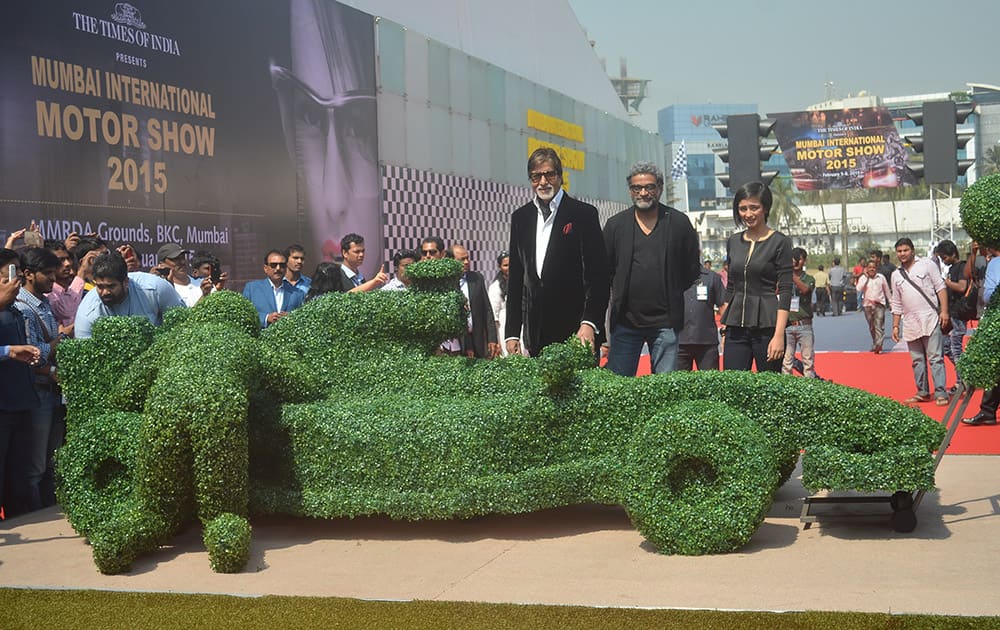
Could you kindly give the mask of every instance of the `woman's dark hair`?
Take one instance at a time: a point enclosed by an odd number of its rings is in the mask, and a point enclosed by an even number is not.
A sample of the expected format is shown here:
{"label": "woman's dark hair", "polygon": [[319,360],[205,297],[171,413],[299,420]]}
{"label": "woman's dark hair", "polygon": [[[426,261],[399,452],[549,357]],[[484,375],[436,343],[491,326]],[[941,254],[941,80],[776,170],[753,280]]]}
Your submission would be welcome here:
{"label": "woman's dark hair", "polygon": [[509,253],[503,250],[497,257],[497,262],[498,270],[496,273],[494,280],[498,281],[501,292],[501,296],[504,301],[506,301],[508,290],[508,279],[499,269],[504,259],[509,257]]}
{"label": "woman's dark hair", "polygon": [[321,262],[317,266],[313,274],[310,287],[305,298],[306,302],[326,293],[343,291],[341,266],[333,262]]}
{"label": "woman's dark hair", "polygon": [[733,203],[733,215],[734,221],[737,227],[744,227],[744,224],[739,215],[739,205],[741,201],[748,199],[759,199],[764,210],[765,222],[768,220],[773,200],[772,194],[768,186],[758,181],[743,184],[735,193]]}

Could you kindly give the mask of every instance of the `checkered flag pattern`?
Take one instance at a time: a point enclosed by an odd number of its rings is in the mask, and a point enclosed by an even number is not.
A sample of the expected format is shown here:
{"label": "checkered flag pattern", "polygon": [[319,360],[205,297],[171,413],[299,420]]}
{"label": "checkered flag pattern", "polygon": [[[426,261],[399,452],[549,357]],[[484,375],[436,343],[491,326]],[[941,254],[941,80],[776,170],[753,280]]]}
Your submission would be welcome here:
{"label": "checkered flag pattern", "polygon": [[[440,236],[447,246],[457,243],[468,247],[472,259],[472,268],[483,274],[490,281],[497,269],[496,257],[509,246],[510,217],[513,211],[530,200],[532,192],[529,186],[518,186],[391,165],[382,165],[383,211],[385,246],[384,259],[389,261],[398,250],[406,248],[419,249],[420,241],[427,236]],[[623,203],[581,199],[596,206],[602,224],[613,214],[626,208]]]}
{"label": "checkered flag pattern", "polygon": [[687,159],[686,146],[683,139],[673,160],[671,170],[671,178],[674,180],[681,180],[687,178]]}

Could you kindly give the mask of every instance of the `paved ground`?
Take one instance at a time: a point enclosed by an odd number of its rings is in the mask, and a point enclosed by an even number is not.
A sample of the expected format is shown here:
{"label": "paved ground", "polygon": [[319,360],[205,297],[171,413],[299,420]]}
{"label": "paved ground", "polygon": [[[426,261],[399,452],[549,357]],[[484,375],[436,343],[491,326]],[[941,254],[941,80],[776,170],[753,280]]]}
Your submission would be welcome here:
{"label": "paved ground", "polygon": [[129,575],[102,576],[95,570],[88,548],[55,508],[0,524],[0,586],[247,594],[278,594],[404,600],[411,599],[654,607],[781,610],[849,610],[882,612],[1000,615],[995,583],[1000,567],[1000,457],[946,456],[938,472],[939,493],[927,495],[918,512],[917,531],[902,535],[887,528],[885,516],[861,519],[829,519],[805,531],[798,519],[805,492],[794,479],[780,490],[768,518],[748,545],[736,554],[695,557],[660,556],[649,548],[619,508],[588,505],[524,515],[487,517],[461,521],[408,523],[379,518],[323,521],[285,518],[256,519],[251,560],[245,573],[229,575],[212,574],[197,530],[188,531],[153,556],[140,560]]}
{"label": "paved ground", "polygon": [[[858,351],[868,351],[872,344],[868,329],[867,322],[862,311],[849,311],[835,317],[830,314],[813,318],[816,351],[837,351],[841,352]],[[906,352],[906,343],[895,344],[892,340],[891,333],[892,314],[887,310],[885,318],[885,340],[883,348],[885,352],[901,351]]]}

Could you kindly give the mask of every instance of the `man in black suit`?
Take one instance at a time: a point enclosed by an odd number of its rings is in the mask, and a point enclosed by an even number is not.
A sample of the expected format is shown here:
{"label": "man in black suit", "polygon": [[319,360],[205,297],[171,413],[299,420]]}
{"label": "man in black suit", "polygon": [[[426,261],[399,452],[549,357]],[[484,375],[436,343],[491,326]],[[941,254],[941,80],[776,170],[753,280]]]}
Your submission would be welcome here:
{"label": "man in black suit", "polygon": [[478,358],[492,358],[500,355],[500,347],[497,341],[497,334],[494,316],[483,276],[477,272],[470,270],[470,254],[464,246],[453,243],[448,250],[452,257],[463,264],[463,274],[459,285],[466,297],[470,308],[468,334],[461,341],[461,348],[466,355]]}
{"label": "man in black suit", "polygon": [[534,194],[532,201],[514,211],[511,218],[510,243],[510,267],[505,342],[508,353],[513,355],[521,353],[519,339],[522,335],[529,354],[536,357],[546,345],[564,341],[573,335],[597,349],[609,297],[609,281],[606,257],[596,208],[572,198],[562,190],[562,163],[557,153],[548,147],[535,150],[528,159],[527,170]]}
{"label": "man in black suit", "polygon": [[610,345],[607,368],[619,375],[635,376],[643,344],[649,346],[651,367],[654,373],[668,372],[677,368],[678,334],[684,326],[685,301],[683,292],[700,277],[698,236],[685,214],[658,201],[664,186],[663,174],[659,167],[649,162],[639,162],[633,165],[627,178],[633,206],[610,218],[604,228],[604,240],[611,276],[612,303],[610,321]]}

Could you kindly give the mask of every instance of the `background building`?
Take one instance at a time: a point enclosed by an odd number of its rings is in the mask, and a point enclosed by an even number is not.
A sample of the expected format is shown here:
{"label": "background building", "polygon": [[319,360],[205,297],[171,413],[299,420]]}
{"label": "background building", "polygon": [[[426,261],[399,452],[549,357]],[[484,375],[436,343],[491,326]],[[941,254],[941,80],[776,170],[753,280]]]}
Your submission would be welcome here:
{"label": "background building", "polygon": [[[1000,171],[1000,87],[970,83],[968,91],[881,97],[863,93],[807,106],[805,110],[836,110],[875,107],[888,107],[901,138],[923,133],[906,114],[920,111],[924,102],[948,99],[976,104],[976,111],[955,131],[974,133],[973,139],[957,153],[956,159],[975,158],[976,162],[954,185],[927,186],[922,180],[918,185],[893,189],[798,191],[792,184],[784,158],[778,153],[761,166],[762,171],[776,170],[780,173],[771,186],[782,208],[775,225],[790,235],[795,243],[815,255],[847,255],[857,248],[879,247],[887,252],[901,235],[913,238],[919,252],[927,253],[944,237],[965,245],[968,240],[958,213],[961,190],[979,176]],[[713,153],[727,144],[711,126],[725,123],[727,115],[757,113],[757,106],[750,104],[671,105],[659,111],[659,126],[668,157],[676,154],[683,141],[688,157],[687,189],[692,222],[701,235],[704,254],[718,263],[725,257],[725,241],[736,229],[732,221],[731,192],[722,187],[715,175],[726,171],[726,166]],[[683,206],[683,181],[676,181],[678,206]]]}
{"label": "background building", "polygon": [[[683,181],[674,182],[678,207],[698,212],[724,207],[729,203],[730,193],[719,181],[715,174],[726,173],[726,166],[716,155],[715,150],[724,149],[728,144],[712,126],[726,123],[726,117],[730,115],[758,113],[758,106],[754,104],[684,104],[669,106],[658,111],[658,131],[666,146],[665,152],[671,160],[677,153],[683,141],[687,155],[687,170],[686,197]],[[775,155],[763,166],[763,170],[788,170],[780,156]]]}

